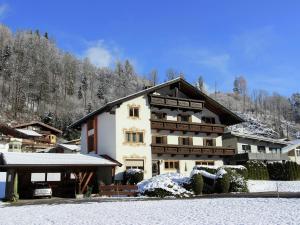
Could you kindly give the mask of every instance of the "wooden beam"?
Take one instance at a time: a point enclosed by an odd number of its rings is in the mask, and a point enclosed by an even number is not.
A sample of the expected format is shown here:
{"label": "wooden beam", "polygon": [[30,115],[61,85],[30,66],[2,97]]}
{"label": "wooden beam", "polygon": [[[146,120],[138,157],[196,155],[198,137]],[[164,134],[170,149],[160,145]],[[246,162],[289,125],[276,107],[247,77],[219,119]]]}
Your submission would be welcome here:
{"label": "wooden beam", "polygon": [[92,172],[90,172],[82,188],[82,192],[85,192],[86,189],[88,184],[90,181],[90,180],[94,173]]}

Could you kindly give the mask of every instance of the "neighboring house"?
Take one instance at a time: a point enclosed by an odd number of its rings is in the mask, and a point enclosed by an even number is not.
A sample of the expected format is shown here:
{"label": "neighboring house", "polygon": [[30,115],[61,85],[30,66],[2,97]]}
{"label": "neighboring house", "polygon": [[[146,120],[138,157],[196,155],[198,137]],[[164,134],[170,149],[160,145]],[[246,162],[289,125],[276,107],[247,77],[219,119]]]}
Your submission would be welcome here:
{"label": "neighboring house", "polygon": [[270,161],[283,161],[288,160],[287,154],[283,154],[282,149],[288,144],[286,141],[278,139],[269,138],[261,136],[246,134],[235,132],[228,132],[223,135],[223,146],[234,148],[237,154],[233,156],[230,163],[237,164],[243,164],[249,160]]}
{"label": "neighboring house", "polygon": [[36,149],[43,148],[48,148],[55,145],[49,143],[49,141],[44,138],[42,134],[40,134],[33,130],[15,128],[8,126],[4,124],[0,124],[0,152],[29,152],[36,151]]}
{"label": "neighboring house", "polygon": [[122,163],[122,167],[116,168],[116,179],[121,181],[123,172],[127,169],[135,168],[144,169],[144,178],[149,178],[160,173],[179,172],[188,175],[195,165],[223,165],[227,158],[236,152],[231,148],[225,148],[222,144],[222,136],[225,126],[244,122],[241,118],[181,78],[178,78],[114,101],[89,114],[70,126],[70,128],[81,128],[81,153],[95,153],[99,155],[106,155]]}
{"label": "neighboring house", "polygon": [[297,162],[295,163],[300,164],[300,139],[295,139],[297,140],[290,141],[288,142],[288,146],[284,147],[282,150],[283,153],[288,154],[289,159],[292,161]]}
{"label": "neighboring house", "polygon": [[37,150],[37,152],[42,153],[80,153],[80,145],[70,144],[64,144],[60,143],[62,144],[57,144],[56,146],[46,149]]}
{"label": "neighboring house", "polygon": [[57,136],[61,135],[62,133],[62,131],[55,128],[51,126],[38,121],[28,122],[30,123],[19,124],[12,127],[18,129],[34,131],[42,135],[42,136],[48,144],[56,144],[57,142]]}

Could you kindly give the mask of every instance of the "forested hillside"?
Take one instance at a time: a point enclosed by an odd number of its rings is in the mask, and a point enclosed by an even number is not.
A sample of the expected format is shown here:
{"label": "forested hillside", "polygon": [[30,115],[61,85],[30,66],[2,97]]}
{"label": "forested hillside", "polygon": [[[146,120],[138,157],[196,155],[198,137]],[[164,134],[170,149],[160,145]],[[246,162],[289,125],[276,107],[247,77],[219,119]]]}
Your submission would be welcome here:
{"label": "forested hillside", "polygon": [[98,68],[91,64],[88,59],[78,59],[71,54],[64,52],[57,47],[54,41],[49,38],[47,33],[42,34],[38,31],[19,31],[13,34],[11,30],[3,25],[0,25],[0,113],[2,122],[14,121],[21,122],[37,119],[52,124],[57,127],[64,130],[71,122],[85,114],[114,99],[127,95],[143,88],[145,84],[146,80],[137,75],[129,61],[121,62],[116,62],[115,69],[107,68]]}
{"label": "forested hillside", "polygon": [[252,90],[248,89],[246,79],[242,76],[238,76],[233,82],[233,91],[230,93],[226,93],[216,92],[210,95],[225,106],[238,114],[248,122],[230,127],[233,130],[246,133],[271,137],[282,138],[288,137],[289,138],[299,138],[300,124],[300,93],[295,93],[289,97],[283,96],[278,93],[274,93],[270,94],[267,90]]}

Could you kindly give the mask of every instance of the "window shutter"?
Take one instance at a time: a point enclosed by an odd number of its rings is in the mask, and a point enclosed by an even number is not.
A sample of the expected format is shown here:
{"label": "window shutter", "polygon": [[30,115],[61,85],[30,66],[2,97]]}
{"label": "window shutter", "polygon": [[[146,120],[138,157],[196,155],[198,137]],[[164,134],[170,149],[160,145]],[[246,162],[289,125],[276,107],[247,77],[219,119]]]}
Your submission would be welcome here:
{"label": "window shutter", "polygon": [[156,136],[152,136],[152,144],[156,144]]}
{"label": "window shutter", "polygon": [[181,145],[183,144],[182,137],[178,137],[178,144]]}
{"label": "window shutter", "polygon": [[163,144],[167,144],[167,136],[163,136]]}
{"label": "window shutter", "polygon": [[193,145],[193,137],[189,137],[189,145]]}
{"label": "window shutter", "polygon": [[213,146],[216,146],[216,139],[213,139]]}

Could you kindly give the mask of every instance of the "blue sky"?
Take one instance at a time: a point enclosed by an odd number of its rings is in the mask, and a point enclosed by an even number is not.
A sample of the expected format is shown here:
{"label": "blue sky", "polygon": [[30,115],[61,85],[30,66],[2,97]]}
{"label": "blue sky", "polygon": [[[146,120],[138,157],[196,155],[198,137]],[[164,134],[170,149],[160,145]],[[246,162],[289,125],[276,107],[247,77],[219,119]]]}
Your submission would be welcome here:
{"label": "blue sky", "polygon": [[185,74],[188,81],[195,82],[199,75],[203,76],[209,89],[213,90],[216,82],[218,90],[231,91],[234,76],[242,75],[246,77],[250,89],[265,89],[271,92],[278,92],[284,95],[288,96],[292,93],[300,91],[300,1],[261,1],[256,0],[242,1],[216,1],[212,0],[202,1],[157,0],[145,1],[129,0],[91,1],[55,1],[22,0],[0,1],[0,21],[14,30],[33,29],[38,29],[42,32],[47,31],[51,37],[55,39],[59,47],[75,54],[79,57],[89,57],[94,64],[101,66],[113,66],[115,60],[130,59],[136,67],[138,72],[146,75],[154,68],[159,71],[160,81],[164,80],[166,69],[172,68]]}

